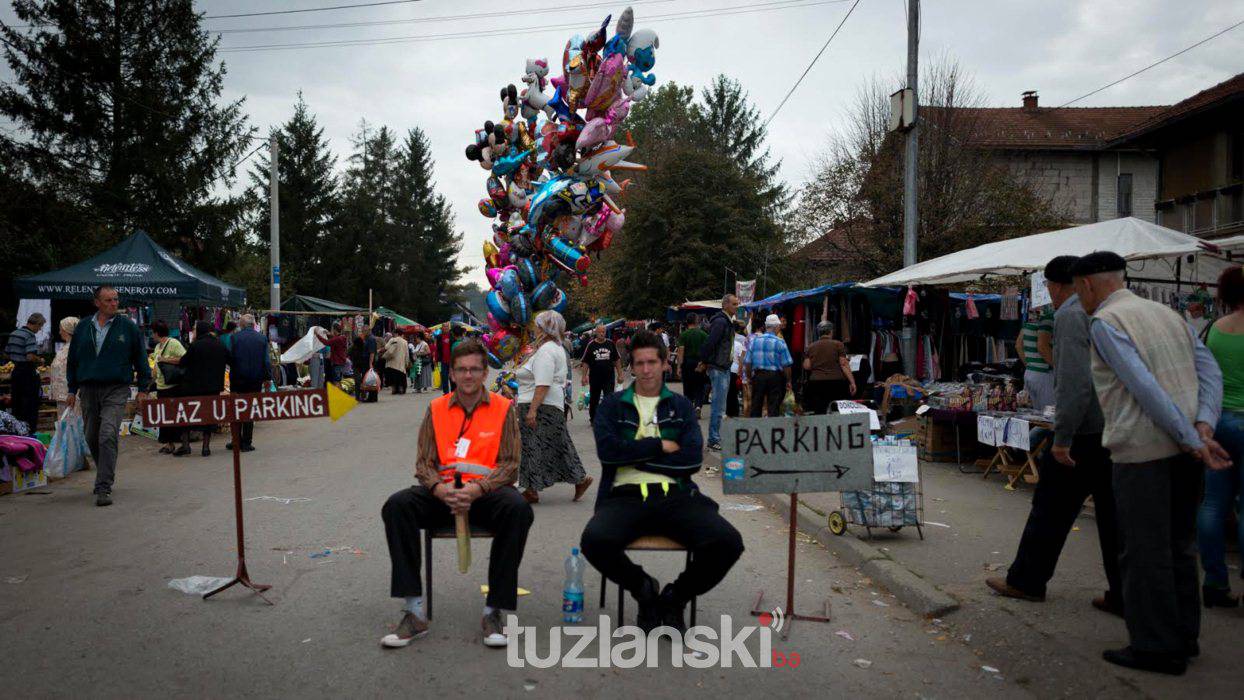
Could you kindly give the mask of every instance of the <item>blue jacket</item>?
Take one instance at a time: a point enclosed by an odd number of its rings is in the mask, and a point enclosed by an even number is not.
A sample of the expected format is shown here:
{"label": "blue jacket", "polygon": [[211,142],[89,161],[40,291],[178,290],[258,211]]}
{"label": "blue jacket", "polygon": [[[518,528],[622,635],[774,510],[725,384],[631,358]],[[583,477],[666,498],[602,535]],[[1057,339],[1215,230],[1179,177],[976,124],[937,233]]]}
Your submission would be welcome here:
{"label": "blue jacket", "polygon": [[248,328],[237,331],[232,337],[230,366],[233,378],[253,382],[271,380],[271,362],[268,341],[262,334],[253,329]]}
{"label": "blue jacket", "polygon": [[[666,386],[662,385],[656,416],[661,437],[634,439],[639,427],[639,413],[634,401],[634,384],[625,390],[606,396],[598,407],[594,425],[594,433],[598,457],[602,466],[602,481],[598,489],[597,505],[611,491],[618,467],[634,467],[642,471],[670,476],[690,484],[692,475],[700,470],[702,463],[702,436],[691,402],[683,396],[672,392]],[[662,439],[672,440],[679,443],[681,450],[668,454],[662,452]]]}

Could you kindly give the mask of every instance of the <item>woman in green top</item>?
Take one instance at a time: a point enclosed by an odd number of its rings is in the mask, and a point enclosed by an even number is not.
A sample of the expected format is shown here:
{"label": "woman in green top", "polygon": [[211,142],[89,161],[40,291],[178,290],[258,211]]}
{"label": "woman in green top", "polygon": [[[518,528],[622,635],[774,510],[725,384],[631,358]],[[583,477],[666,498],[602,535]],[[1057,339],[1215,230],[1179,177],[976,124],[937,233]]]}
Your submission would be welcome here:
{"label": "woman in green top", "polygon": [[1032,406],[1039,411],[1055,403],[1054,394],[1052,338],[1053,334],[1053,315],[1049,307],[1029,310],[1028,318],[1016,340],[1016,350],[1025,367],[1024,386],[1031,400]]}
{"label": "woman in green top", "polygon": [[1231,455],[1232,466],[1224,470],[1206,470],[1204,494],[1197,516],[1198,542],[1204,574],[1203,599],[1205,607],[1237,607],[1239,599],[1231,595],[1225,556],[1225,532],[1228,513],[1235,508],[1240,542],[1244,542],[1244,519],[1237,508],[1237,497],[1244,493],[1242,481],[1244,456],[1244,274],[1238,265],[1223,272],[1219,280],[1218,292],[1221,309],[1229,312],[1210,327],[1206,343],[1216,359],[1223,375],[1222,414],[1213,436]]}
{"label": "woman in green top", "polygon": [[[176,382],[167,381],[164,368],[178,365],[182,356],[186,353],[185,347],[175,338],[170,337],[167,323],[159,319],[150,326],[158,344],[153,354],[155,361],[154,377],[158,396],[164,398],[177,395],[177,387]],[[158,438],[164,445],[159,451],[163,454],[169,454],[174,451],[182,433],[181,429],[161,427]]]}

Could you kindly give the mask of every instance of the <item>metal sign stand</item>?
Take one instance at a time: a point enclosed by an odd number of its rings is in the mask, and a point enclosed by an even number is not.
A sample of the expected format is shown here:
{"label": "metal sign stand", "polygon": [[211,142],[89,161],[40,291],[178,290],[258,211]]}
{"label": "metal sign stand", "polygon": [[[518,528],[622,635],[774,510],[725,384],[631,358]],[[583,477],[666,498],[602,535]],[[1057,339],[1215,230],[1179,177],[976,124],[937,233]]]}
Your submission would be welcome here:
{"label": "metal sign stand", "polygon": [[244,530],[240,464],[240,451],[241,443],[239,426],[238,422],[230,422],[230,433],[232,441],[234,485],[234,494],[236,518],[237,546],[237,568],[234,579],[222,586],[202,596],[205,600],[235,585],[241,585],[251,590],[269,605],[275,604],[263,595],[263,591],[269,590],[271,585],[253,583],[249,578],[245,560]]}
{"label": "metal sign stand", "polygon": [[[798,494],[792,493],[790,497],[790,504],[786,606],[777,616],[779,622],[781,639],[786,640],[795,620],[800,620],[830,623],[830,603],[827,598],[824,602],[824,616],[797,614],[794,609],[794,591],[796,548],[796,535],[798,519]],[[763,609],[764,589],[759,592],[751,613],[754,616],[774,616],[775,611]]]}

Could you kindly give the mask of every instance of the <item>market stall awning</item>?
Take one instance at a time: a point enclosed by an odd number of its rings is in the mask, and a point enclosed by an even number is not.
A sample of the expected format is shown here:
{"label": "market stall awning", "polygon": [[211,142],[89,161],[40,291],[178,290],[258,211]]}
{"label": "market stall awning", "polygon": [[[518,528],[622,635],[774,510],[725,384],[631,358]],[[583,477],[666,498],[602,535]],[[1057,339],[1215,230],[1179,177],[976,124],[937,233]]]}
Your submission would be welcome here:
{"label": "market stall awning", "polygon": [[986,275],[1018,275],[1041,269],[1054,257],[1065,255],[1082,256],[1095,251],[1112,251],[1130,261],[1179,256],[1214,249],[1213,245],[1198,238],[1133,217],[1127,217],[986,244],[925,261],[864,283],[868,287],[894,285],[945,284],[975,281]]}
{"label": "market stall awning", "polygon": [[394,311],[382,306],[375,309],[375,313],[393,320],[397,325],[404,326],[420,325],[417,322]]}
{"label": "market stall awning", "polygon": [[66,268],[16,280],[14,285],[18,298],[57,299],[92,299],[95,287],[106,285],[115,287],[123,301],[177,301],[208,306],[243,306],[246,302],[245,290],[229,284],[178,259],[140,230],[115,246],[96,256]]}
{"label": "market stall awning", "polygon": [[282,311],[317,312],[328,314],[343,314],[366,313],[368,309],[305,295],[295,295],[282,302]]}
{"label": "market stall awning", "polygon": [[838,291],[854,287],[856,283],[850,282],[833,283],[808,289],[783,292],[775,294],[765,298],[741,305],[745,309],[769,308],[786,302],[805,298],[821,296],[829,292]]}

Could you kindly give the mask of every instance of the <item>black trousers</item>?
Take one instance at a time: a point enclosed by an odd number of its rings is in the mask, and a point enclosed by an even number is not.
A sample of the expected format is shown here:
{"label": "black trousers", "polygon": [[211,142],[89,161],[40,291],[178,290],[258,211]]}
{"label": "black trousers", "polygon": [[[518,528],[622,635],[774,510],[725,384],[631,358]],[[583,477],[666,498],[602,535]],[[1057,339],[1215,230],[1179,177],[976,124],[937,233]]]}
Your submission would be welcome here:
{"label": "black trousers", "polygon": [[826,414],[834,401],[850,399],[850,383],[845,379],[834,380],[810,380],[805,383],[803,390],[803,408],[805,413],[818,414]]}
{"label": "black trousers", "polygon": [[744,551],[742,539],[738,531],[718,513],[718,504],[697,490],[672,485],[666,496],[659,485],[650,485],[648,499],[642,498],[638,486],[626,485],[617,488],[602,499],[582,534],[580,547],[586,559],[607,578],[634,594],[640,590],[649,575],[626,555],[625,547],[640,536],[661,535],[679,542],[692,552],[692,562],[673,583],[675,599],[683,602],[709,591],[721,581]]}
{"label": "black trousers", "polygon": [[749,417],[760,417],[762,407],[768,406],[768,416],[776,417],[781,415],[781,405],[785,395],[786,383],[784,373],[770,370],[755,370],[752,376],[752,390]]}
{"label": "black trousers", "polygon": [[391,394],[405,394],[407,391],[407,376],[403,371],[386,367],[384,371],[387,378],[386,383],[391,389]]}
{"label": "black trousers", "polygon": [[1200,627],[1200,607],[1195,518],[1203,489],[1203,466],[1190,456],[1179,455],[1150,462],[1113,465],[1113,477],[1121,542],[1120,562],[1125,618],[1132,648],[1144,652],[1184,655],[1191,644],[1198,640]]}
{"label": "black trousers", "polygon": [[693,369],[697,361],[688,359],[682,369],[683,389],[684,396],[691,401],[694,407],[698,409],[702,407],[704,402],[706,375]]}
{"label": "black trousers", "polygon": [[1101,446],[1101,433],[1074,436],[1070,454],[1076,465],[1069,467],[1057,462],[1048,451],[1042,461],[1041,476],[1034,493],[1030,513],[1021,538],[1016,556],[1007,575],[1008,584],[1031,595],[1045,595],[1047,582],[1052,578],[1063,546],[1088,496],[1093,496],[1098,537],[1108,586],[1106,595],[1110,603],[1122,603],[1122,586],[1119,564],[1118,524],[1112,480],[1112,465],[1109,451]]}
{"label": "black trousers", "polygon": [[14,367],[11,377],[11,385],[12,413],[15,418],[28,424],[28,428],[32,436],[37,430],[38,414],[41,397],[41,382],[34,363],[28,362],[14,363]]}
{"label": "black trousers", "polygon": [[[522,559],[529,530],[534,519],[532,508],[515,488],[506,485],[486,493],[473,502],[468,517],[472,524],[485,527],[494,533],[489,557],[487,606],[505,610],[517,610],[518,570]],[[418,485],[394,493],[383,506],[382,514],[391,562],[391,596],[404,598],[423,595],[423,586],[421,575],[422,553],[422,528],[453,527],[454,516],[446,505],[423,486]]]}
{"label": "black trousers", "polygon": [[739,384],[739,375],[731,372],[727,394],[726,415],[730,417],[738,417],[740,414],[740,396],[741,390]]}
{"label": "black trousers", "polygon": [[590,420],[594,421],[597,409],[602,398],[613,393],[615,376],[611,373],[607,378],[599,378],[589,375],[589,412]]}
{"label": "black trousers", "polygon": [[[252,393],[262,391],[263,380],[244,380],[240,378],[236,380],[231,380],[231,393]],[[240,440],[242,446],[253,446],[253,442],[254,422],[244,422],[239,425]]]}

